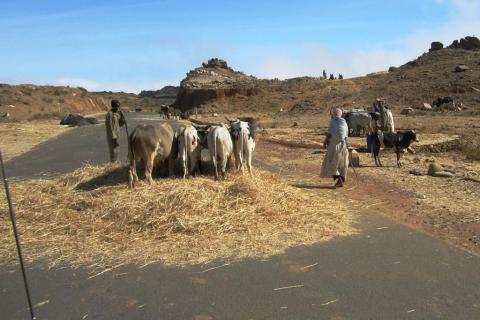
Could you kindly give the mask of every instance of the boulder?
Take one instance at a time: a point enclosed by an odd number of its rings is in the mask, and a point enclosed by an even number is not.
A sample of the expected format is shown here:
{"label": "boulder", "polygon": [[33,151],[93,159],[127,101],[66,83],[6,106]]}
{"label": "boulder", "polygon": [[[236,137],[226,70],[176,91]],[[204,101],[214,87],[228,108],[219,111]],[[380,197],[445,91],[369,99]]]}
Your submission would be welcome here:
{"label": "boulder", "polygon": [[215,58],[209,59],[207,63],[202,63],[202,66],[205,68],[216,68],[229,69],[229,68],[226,61],[221,59]]}
{"label": "boulder", "polygon": [[408,108],[404,108],[400,113],[403,115],[408,115],[414,112],[414,109],[410,107],[406,107]]}
{"label": "boulder", "polygon": [[443,43],[435,41],[431,43],[431,49],[430,47],[429,52],[435,51],[442,50],[444,47]]}
{"label": "boulder", "polygon": [[464,72],[469,70],[469,67],[466,65],[457,65],[454,71],[457,72]]}
{"label": "boulder", "polygon": [[350,166],[355,167],[359,167],[360,165],[360,160],[359,155],[356,150],[352,149],[349,149],[349,162]]}
{"label": "boulder", "polygon": [[447,108],[448,110],[448,106],[445,106],[451,104],[452,104],[453,106],[454,102],[453,98],[449,96],[444,96],[446,97],[439,97],[435,100],[433,101],[431,105],[434,107],[439,108]]}
{"label": "boulder", "polygon": [[60,121],[60,125],[77,126],[81,126],[94,124],[98,124],[100,122],[95,118],[89,117],[85,117],[82,115],[78,113],[71,113],[66,116]]}

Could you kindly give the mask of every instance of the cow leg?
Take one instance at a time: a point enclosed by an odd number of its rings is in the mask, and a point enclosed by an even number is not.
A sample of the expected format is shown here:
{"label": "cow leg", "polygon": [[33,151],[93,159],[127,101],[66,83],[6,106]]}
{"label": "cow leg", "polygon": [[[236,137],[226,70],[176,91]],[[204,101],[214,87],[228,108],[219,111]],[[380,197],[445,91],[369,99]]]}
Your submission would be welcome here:
{"label": "cow leg", "polygon": [[402,165],[400,161],[400,149],[398,148],[396,148],[397,164],[398,167],[400,168]]}
{"label": "cow leg", "polygon": [[145,162],[145,172],[146,180],[147,180],[149,184],[153,184],[152,173],[154,165],[154,157],[155,156],[152,155],[148,156]]}
{"label": "cow leg", "polygon": [[134,188],[138,178],[136,170],[136,163],[134,159],[130,159],[129,178],[129,186],[130,188]]}
{"label": "cow leg", "polygon": [[226,170],[228,159],[222,159],[221,164],[221,170],[222,178],[225,179]]}
{"label": "cow leg", "polygon": [[182,168],[183,178],[184,179],[186,179],[187,173],[187,169],[188,171],[187,166],[188,166],[187,161],[185,154],[182,154],[182,156],[180,158]]}
{"label": "cow leg", "polygon": [[195,170],[195,173],[198,171],[199,175],[202,175],[203,173],[202,164],[202,160],[200,160],[202,159],[198,160],[198,166],[197,168],[198,170]]}
{"label": "cow leg", "polygon": [[218,159],[216,157],[212,157],[212,162],[214,167],[215,173],[215,180],[218,180],[219,176],[218,171]]}
{"label": "cow leg", "polygon": [[168,170],[168,175],[171,177],[173,177],[175,173],[174,174],[175,157],[175,156],[170,155],[167,160]]}
{"label": "cow leg", "polygon": [[244,175],[244,165],[243,161],[244,163],[243,158],[245,157],[241,156],[240,159],[240,167],[242,175]]}
{"label": "cow leg", "polygon": [[252,176],[252,153],[254,152],[249,152],[247,156],[247,166],[250,176]]}

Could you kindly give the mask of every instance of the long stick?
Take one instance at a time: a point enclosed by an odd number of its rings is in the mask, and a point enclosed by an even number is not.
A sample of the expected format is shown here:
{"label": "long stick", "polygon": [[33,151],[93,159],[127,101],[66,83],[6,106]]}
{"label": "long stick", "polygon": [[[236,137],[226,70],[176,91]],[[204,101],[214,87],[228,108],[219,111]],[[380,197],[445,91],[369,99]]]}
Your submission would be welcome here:
{"label": "long stick", "polygon": [[9,188],[8,181],[6,177],[3,159],[2,152],[0,148],[0,160],[5,191],[9,208],[9,211],[13,229],[19,258],[21,268],[27,297],[30,314],[32,320],[36,319],[33,308],[30,293],[26,274],[25,270],[24,263],[20,241],[16,226],[16,218],[11,199]]}

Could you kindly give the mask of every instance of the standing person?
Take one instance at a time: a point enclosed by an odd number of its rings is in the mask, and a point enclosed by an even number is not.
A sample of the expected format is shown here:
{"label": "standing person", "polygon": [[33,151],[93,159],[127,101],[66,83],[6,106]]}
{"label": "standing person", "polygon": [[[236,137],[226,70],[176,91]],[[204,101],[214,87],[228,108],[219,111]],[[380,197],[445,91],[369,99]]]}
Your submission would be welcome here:
{"label": "standing person", "polygon": [[346,142],[348,134],[348,127],[344,118],[342,118],[342,111],[340,108],[336,108],[330,122],[329,129],[324,142],[324,147],[328,148],[322,164],[320,176],[322,178],[328,178],[332,177],[336,180],[335,187],[343,187],[346,179],[348,166],[348,151]]}
{"label": "standing person", "polygon": [[120,103],[118,100],[115,99],[111,101],[111,109],[106,115],[105,122],[107,137],[107,141],[109,149],[110,158],[110,162],[117,162],[119,158],[120,152],[119,137],[120,139],[120,127],[125,124],[125,120],[123,115],[120,111],[119,113]]}

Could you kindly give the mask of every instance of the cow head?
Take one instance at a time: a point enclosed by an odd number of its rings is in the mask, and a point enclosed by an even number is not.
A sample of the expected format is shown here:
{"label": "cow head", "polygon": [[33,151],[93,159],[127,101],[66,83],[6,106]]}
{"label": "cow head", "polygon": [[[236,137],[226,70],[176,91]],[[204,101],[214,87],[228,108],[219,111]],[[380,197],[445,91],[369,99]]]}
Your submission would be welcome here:
{"label": "cow head", "polygon": [[418,138],[417,137],[416,132],[414,130],[410,130],[406,132],[405,132],[403,137],[408,143],[409,144],[413,142],[419,142]]}

